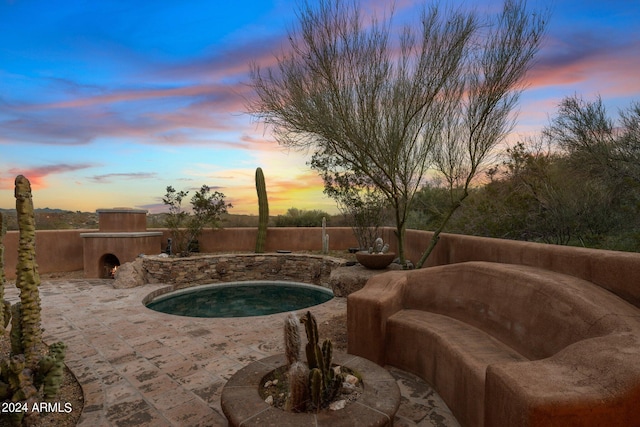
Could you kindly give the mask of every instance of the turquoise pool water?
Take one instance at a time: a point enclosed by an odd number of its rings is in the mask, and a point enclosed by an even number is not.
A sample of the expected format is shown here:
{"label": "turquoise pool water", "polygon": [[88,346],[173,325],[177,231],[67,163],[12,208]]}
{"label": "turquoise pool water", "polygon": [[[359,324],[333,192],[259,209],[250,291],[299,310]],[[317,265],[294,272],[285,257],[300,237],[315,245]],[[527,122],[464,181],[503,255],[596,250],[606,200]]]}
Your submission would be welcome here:
{"label": "turquoise pool water", "polygon": [[253,281],[249,282],[235,282],[198,286],[161,295],[146,304],[149,309],[169,314],[192,317],[226,318],[231,317],[246,317],[266,315],[302,309],[323,303],[333,298],[333,292],[329,289],[317,286],[294,282],[274,281]]}

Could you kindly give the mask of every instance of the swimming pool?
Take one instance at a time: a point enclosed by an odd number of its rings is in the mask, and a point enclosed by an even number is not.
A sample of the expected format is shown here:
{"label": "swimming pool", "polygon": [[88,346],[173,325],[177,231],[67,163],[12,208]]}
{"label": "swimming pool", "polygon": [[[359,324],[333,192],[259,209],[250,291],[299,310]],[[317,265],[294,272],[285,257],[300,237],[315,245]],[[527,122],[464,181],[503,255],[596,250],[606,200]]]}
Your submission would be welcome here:
{"label": "swimming pool", "polygon": [[329,289],[319,286],[296,282],[278,281],[246,281],[204,285],[163,294],[156,297],[145,304],[147,308],[164,313],[192,317],[213,317],[217,318],[261,316],[283,312],[293,311],[321,304],[333,298],[333,292]]}

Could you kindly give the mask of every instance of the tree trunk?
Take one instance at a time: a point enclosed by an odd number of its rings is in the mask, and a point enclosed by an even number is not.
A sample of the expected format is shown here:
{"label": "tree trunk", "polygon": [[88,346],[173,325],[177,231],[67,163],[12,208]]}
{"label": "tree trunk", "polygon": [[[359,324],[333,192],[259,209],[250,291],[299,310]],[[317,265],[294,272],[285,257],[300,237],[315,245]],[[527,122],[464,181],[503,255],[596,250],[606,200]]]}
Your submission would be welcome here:
{"label": "tree trunk", "polygon": [[439,240],[441,232],[443,231],[446,225],[449,221],[455,211],[461,206],[462,202],[468,195],[468,191],[465,191],[459,200],[452,204],[447,214],[438,228],[435,230],[433,235],[427,248],[416,265],[416,268],[422,268],[424,263],[435,248]]}

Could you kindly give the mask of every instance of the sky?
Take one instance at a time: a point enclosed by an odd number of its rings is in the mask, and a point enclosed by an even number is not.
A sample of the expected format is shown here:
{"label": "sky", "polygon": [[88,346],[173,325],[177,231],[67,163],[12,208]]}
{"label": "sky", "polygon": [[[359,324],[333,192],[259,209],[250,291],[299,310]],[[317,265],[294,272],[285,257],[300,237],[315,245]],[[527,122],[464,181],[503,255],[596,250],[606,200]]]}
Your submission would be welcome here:
{"label": "sky", "polygon": [[[167,186],[193,193],[204,184],[224,193],[233,206],[229,213],[257,214],[257,198],[254,181],[255,167],[264,168],[271,214],[280,214],[292,207],[336,212],[335,203],[322,194],[322,180],[307,166],[308,154],[290,151],[278,145],[269,131],[246,112],[252,94],[249,84],[249,66],[252,61],[264,67],[274,64],[274,56],[286,47],[288,31],[296,24],[293,2],[278,0],[222,1],[120,0],[78,1],[0,0],[0,208],[14,208],[13,181],[21,173],[32,182],[35,207],[87,211],[116,207],[140,208],[159,213],[164,207],[161,200]],[[590,101],[599,95],[612,114],[640,99],[640,0],[557,0],[550,2],[538,1],[528,5],[552,10],[546,39],[527,78],[528,86],[518,105],[518,121],[510,139],[537,133],[548,124],[562,98],[576,94]],[[396,17],[413,16],[423,3],[410,0],[396,0]],[[382,11],[388,3],[381,0],[360,1],[365,11]],[[501,6],[501,1],[481,0],[486,11]]]}

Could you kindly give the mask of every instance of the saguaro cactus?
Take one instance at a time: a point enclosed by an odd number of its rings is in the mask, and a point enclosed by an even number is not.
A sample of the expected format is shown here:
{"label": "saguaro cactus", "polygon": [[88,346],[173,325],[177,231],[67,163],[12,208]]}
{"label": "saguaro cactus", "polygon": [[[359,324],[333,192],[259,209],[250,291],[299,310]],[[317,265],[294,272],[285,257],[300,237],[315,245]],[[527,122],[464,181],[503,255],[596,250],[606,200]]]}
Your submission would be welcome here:
{"label": "saguaro cactus", "polygon": [[3,242],[6,231],[6,226],[4,216],[0,211],[0,333],[3,332],[6,325],[4,321],[5,317],[4,290],[5,285],[6,281],[4,270],[4,246]]}
{"label": "saguaro cactus", "polygon": [[35,256],[35,220],[30,182],[24,176],[18,175],[15,181],[15,193],[19,230],[19,249],[16,276],[16,285],[20,290],[20,296],[22,316],[21,324],[22,342],[27,367],[35,368],[42,344],[40,299],[38,289],[40,282]]}
{"label": "saguaro cactus", "polygon": [[[19,231],[19,247],[16,277],[16,286],[20,291],[20,301],[9,308],[3,307],[6,326],[7,314],[11,312],[11,358],[0,360],[0,400],[24,403],[29,408],[42,399],[52,400],[58,392],[63,379],[63,371],[66,346],[61,342],[51,344],[47,357],[41,355],[43,345],[41,327],[40,300],[38,288],[40,280],[35,259],[35,222],[29,181],[23,176],[17,176],[15,183],[15,192]],[[34,425],[37,421],[38,411],[12,413],[10,418],[14,425]],[[0,250],[0,286],[4,285],[2,254]],[[0,215],[0,228],[4,229],[3,219]],[[3,237],[0,232],[0,246]]]}
{"label": "saguaro cactus", "polygon": [[263,253],[266,240],[267,228],[269,217],[268,199],[267,198],[266,185],[264,175],[262,169],[258,167],[255,174],[255,181],[259,205],[259,223],[255,253]]}

